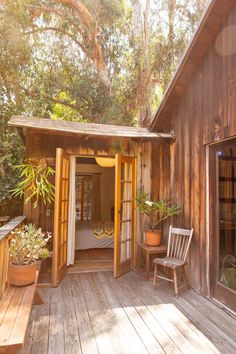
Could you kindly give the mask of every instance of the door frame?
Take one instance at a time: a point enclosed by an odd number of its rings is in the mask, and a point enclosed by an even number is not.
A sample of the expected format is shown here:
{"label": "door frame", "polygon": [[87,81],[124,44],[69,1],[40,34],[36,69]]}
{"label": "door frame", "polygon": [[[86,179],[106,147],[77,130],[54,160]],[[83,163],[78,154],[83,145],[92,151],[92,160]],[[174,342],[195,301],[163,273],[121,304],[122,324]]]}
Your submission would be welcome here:
{"label": "door frame", "polygon": [[209,146],[209,174],[208,178],[209,190],[209,277],[210,293],[210,297],[220,302],[227,307],[231,308],[232,307],[235,312],[235,306],[236,292],[233,290],[225,286],[218,281],[219,269],[219,234],[220,230],[219,225],[219,199],[218,176],[218,166],[217,151],[220,148],[224,148],[232,146],[232,142],[235,142],[235,146],[236,148],[236,136],[235,138],[220,141]]}
{"label": "door frame", "polygon": [[[133,250],[132,268],[135,269],[136,267],[137,245],[136,228],[137,228],[136,213],[136,208],[134,205],[134,218],[133,231],[134,237],[132,246]],[[76,154],[72,153],[68,155],[71,156],[85,158],[92,158],[99,157],[108,158],[112,158],[116,159],[117,154],[110,154],[106,155],[98,154],[94,155],[90,154]],[[115,277],[115,248],[116,236],[114,233],[114,263],[113,274]],[[136,167],[135,167],[133,172],[135,177],[134,182],[134,187],[136,191],[137,175]],[[136,156],[125,155],[121,155],[128,158],[133,158],[135,162],[135,166],[136,166]],[[116,197],[116,181],[114,180],[115,184],[114,195],[114,200]],[[115,219],[114,221],[114,232],[115,230]],[[114,179],[116,178],[116,171],[115,174]],[[116,217],[115,213],[113,217]],[[70,204],[70,199],[69,202]],[[68,244],[68,239],[67,242]]]}

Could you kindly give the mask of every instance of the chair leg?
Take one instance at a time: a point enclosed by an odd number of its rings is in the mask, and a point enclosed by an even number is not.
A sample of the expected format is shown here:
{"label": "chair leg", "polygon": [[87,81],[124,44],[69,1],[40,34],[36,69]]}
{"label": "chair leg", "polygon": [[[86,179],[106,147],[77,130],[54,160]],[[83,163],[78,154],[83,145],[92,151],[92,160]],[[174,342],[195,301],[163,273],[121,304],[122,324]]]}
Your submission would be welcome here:
{"label": "chair leg", "polygon": [[174,279],[174,287],[176,298],[178,295],[178,288],[177,273],[176,269],[175,267],[173,271]]}
{"label": "chair leg", "polygon": [[156,289],[157,279],[157,265],[155,262],[154,267],[154,277],[153,281],[154,289]]}
{"label": "chair leg", "polygon": [[188,288],[189,286],[188,273],[187,272],[186,265],[183,266],[183,271],[185,282],[187,286]]}

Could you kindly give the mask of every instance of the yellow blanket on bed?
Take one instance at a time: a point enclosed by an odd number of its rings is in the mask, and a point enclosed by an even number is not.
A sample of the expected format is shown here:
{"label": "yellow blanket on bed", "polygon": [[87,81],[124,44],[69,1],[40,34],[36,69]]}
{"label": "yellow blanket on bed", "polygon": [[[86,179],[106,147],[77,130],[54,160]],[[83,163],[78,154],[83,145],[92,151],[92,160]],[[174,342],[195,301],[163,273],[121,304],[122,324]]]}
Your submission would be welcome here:
{"label": "yellow blanket on bed", "polygon": [[94,222],[92,223],[93,227],[93,233],[95,238],[97,239],[101,239],[106,237],[107,238],[112,239],[114,236],[114,228],[112,223],[110,222]]}

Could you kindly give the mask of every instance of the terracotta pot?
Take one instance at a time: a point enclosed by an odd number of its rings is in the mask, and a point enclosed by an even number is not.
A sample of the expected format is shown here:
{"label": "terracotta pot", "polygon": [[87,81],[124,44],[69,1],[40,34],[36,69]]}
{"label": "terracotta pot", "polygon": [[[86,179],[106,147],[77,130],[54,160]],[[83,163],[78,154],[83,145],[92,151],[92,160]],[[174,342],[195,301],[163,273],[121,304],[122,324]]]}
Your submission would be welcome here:
{"label": "terracotta pot", "polygon": [[145,244],[149,246],[157,246],[161,244],[161,231],[159,230],[151,231],[153,230],[149,230],[145,231]]}
{"label": "terracotta pot", "polygon": [[29,285],[35,282],[36,274],[36,264],[35,262],[27,265],[16,265],[12,263],[10,263],[9,268],[9,281],[11,285],[18,286],[24,286]]}

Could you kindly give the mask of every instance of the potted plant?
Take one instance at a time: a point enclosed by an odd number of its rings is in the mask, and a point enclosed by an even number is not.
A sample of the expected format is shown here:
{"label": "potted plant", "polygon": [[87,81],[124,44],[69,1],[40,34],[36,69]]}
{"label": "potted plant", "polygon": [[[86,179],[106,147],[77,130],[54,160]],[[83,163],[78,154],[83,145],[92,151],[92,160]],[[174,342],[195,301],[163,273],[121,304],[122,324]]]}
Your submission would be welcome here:
{"label": "potted plant", "polygon": [[175,205],[171,205],[170,201],[161,200],[153,201],[149,200],[149,194],[143,190],[140,190],[136,198],[137,204],[141,213],[147,215],[149,218],[150,225],[150,229],[145,231],[145,244],[149,246],[158,246],[161,242],[161,232],[159,228],[158,228],[161,223],[168,218],[172,216],[176,215],[180,213],[180,207]]}
{"label": "potted plant", "polygon": [[35,225],[29,224],[25,225],[13,232],[15,236],[10,242],[9,253],[11,257],[11,261],[9,267],[9,278],[10,284],[17,286],[25,286],[31,284],[35,281],[37,267],[36,260],[42,260],[48,257],[49,252],[46,246],[48,242],[51,237],[51,233],[43,233],[41,228],[36,228]]}

